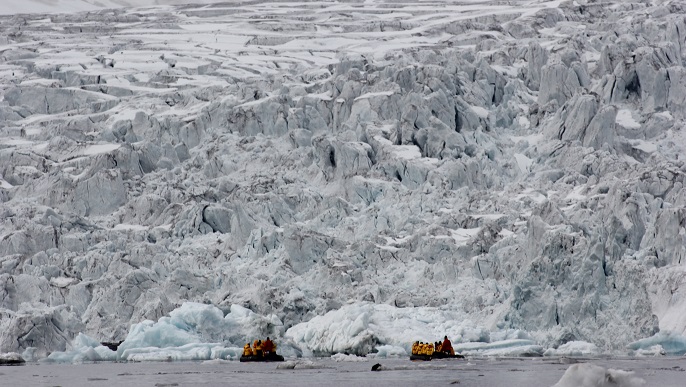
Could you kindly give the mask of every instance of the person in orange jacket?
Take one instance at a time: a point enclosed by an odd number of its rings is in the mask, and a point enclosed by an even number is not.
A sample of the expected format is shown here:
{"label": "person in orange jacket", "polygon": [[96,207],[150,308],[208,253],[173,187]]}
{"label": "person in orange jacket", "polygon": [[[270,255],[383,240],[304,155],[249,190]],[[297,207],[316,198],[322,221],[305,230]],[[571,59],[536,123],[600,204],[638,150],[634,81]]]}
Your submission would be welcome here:
{"label": "person in orange jacket", "polygon": [[250,344],[251,343],[246,343],[244,347],[243,356],[251,356],[253,355],[252,350]]}

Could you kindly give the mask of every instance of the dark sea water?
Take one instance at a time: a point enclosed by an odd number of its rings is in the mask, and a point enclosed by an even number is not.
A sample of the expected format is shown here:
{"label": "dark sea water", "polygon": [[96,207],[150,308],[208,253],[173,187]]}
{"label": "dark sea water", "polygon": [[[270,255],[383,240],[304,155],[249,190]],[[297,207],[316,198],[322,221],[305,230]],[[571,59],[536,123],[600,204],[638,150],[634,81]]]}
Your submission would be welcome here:
{"label": "dark sea water", "polygon": [[[422,363],[417,363],[402,359],[370,359],[366,362],[337,362],[327,359],[292,360],[297,363],[296,369],[278,369],[276,363],[242,363],[234,361],[136,363],[44,364],[32,363],[22,366],[0,367],[0,386],[127,386],[243,386],[247,387],[280,386],[475,386],[483,387],[506,386],[551,386],[557,383],[570,365],[569,359],[542,358],[442,360]],[[632,371],[646,382],[646,386],[666,387],[686,386],[686,358],[660,358],[602,359],[577,359],[572,361],[587,362],[604,367]],[[381,363],[383,371],[373,373],[370,368],[377,363]]]}

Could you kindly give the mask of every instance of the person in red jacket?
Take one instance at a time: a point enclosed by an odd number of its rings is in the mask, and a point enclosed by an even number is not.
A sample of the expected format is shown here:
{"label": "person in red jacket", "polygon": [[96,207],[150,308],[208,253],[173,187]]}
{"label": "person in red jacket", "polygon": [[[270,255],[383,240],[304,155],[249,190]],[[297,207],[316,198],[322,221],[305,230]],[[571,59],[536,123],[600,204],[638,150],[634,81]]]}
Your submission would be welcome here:
{"label": "person in red jacket", "polygon": [[265,355],[270,354],[274,349],[274,345],[272,341],[271,341],[269,337],[267,337],[265,341],[262,344],[262,349]]}
{"label": "person in red jacket", "polygon": [[447,353],[445,354],[455,355],[454,350],[452,347],[451,341],[449,340],[447,336],[445,336],[441,348],[442,352]]}

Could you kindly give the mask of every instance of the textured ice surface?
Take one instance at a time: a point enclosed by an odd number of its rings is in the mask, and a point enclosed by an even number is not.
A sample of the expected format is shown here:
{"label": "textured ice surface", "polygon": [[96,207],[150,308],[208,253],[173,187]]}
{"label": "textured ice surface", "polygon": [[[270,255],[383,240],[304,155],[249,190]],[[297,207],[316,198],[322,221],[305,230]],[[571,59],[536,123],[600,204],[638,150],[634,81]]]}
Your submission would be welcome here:
{"label": "textured ice surface", "polygon": [[341,353],[337,353],[339,354],[332,355],[331,357],[334,361],[339,362],[366,362],[370,360],[366,358],[353,355],[348,355]]}
{"label": "textured ice surface", "polygon": [[629,349],[640,351],[644,354],[655,353],[655,354],[682,355],[686,354],[686,337],[672,332],[661,332],[656,335],[633,342],[628,345]]}
{"label": "textured ice surface", "polygon": [[23,363],[25,360],[20,354],[12,352],[8,353],[0,353],[0,365],[10,364],[15,363]]}
{"label": "textured ice surface", "polygon": [[[429,307],[413,308],[398,308],[390,305],[365,303],[356,303],[343,306],[322,316],[317,316],[304,323],[293,326],[287,330],[285,336],[296,344],[317,354],[324,353],[350,352],[360,354],[373,353],[379,345],[389,345],[402,348],[409,354],[412,341],[434,342],[446,335],[450,336],[454,343],[466,341],[485,341],[484,345],[490,342],[489,333],[486,329],[475,325],[465,318],[464,314]],[[530,340],[525,344],[533,344]]]}
{"label": "textured ice surface", "polygon": [[545,351],[544,356],[560,356],[583,357],[588,357],[597,356],[600,352],[599,348],[594,344],[586,342],[580,341],[571,341],[573,342],[568,342],[554,349],[552,348]]}
{"label": "textured ice surface", "polygon": [[0,15],[9,15],[19,13],[64,13],[86,11],[96,11],[108,8],[126,7],[137,6],[135,7],[169,4],[180,4],[197,3],[195,4],[218,2],[223,0],[51,0],[47,1],[43,0],[3,0],[2,8],[0,6]]}
{"label": "textured ice surface", "polygon": [[646,385],[646,381],[639,377],[635,376],[633,372],[611,369],[589,363],[584,363],[580,364],[572,364],[557,384],[552,387],[576,387],[580,386],[589,387],[610,387],[614,386],[629,387],[637,387]]}
{"label": "textured ice surface", "polygon": [[[265,317],[257,315],[249,310],[237,305],[233,305],[230,312],[225,317],[221,310],[211,305],[192,303],[186,303],[155,322],[148,320],[132,325],[125,340],[119,345],[116,352],[111,350],[85,334],[79,333],[72,342],[68,351],[51,353],[44,361],[75,363],[87,361],[163,361],[229,359],[238,359],[243,352],[242,344],[268,336],[277,337],[282,326],[281,322],[274,316]],[[279,342],[281,353],[293,354],[288,347]]]}
{"label": "textured ice surface", "polygon": [[95,342],[129,341],[116,355],[144,360],[232,358],[248,337],[274,336],[290,354],[383,353],[382,348],[408,348],[411,340],[433,341],[448,333],[458,348],[476,355],[539,355],[548,350],[587,353],[569,342],[584,341],[607,353],[679,353],[679,339],[650,339],[634,349],[625,347],[662,331],[685,334],[686,201],[683,157],[686,102],[686,11],[677,1],[629,2],[554,1],[546,2],[380,1],[368,2],[236,2],[0,17],[0,350],[80,362],[112,356]]}

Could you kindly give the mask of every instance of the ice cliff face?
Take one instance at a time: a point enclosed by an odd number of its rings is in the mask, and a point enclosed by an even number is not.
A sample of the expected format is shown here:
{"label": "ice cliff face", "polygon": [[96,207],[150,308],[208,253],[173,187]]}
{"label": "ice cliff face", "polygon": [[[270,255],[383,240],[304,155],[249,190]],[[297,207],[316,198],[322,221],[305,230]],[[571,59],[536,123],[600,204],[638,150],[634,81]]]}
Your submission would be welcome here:
{"label": "ice cliff face", "polygon": [[[73,14],[0,17],[0,352],[36,347],[43,353],[64,349],[80,331],[105,342],[123,340],[131,324],[163,317],[186,301],[214,304],[228,314],[234,303],[261,315],[277,316],[278,334],[293,337],[313,352],[344,351],[326,338],[303,334],[302,324],[314,319],[334,324],[345,310],[367,310],[378,321],[393,321],[394,309],[410,320],[414,311],[455,322],[468,320],[487,331],[526,330],[538,344],[552,347],[582,339],[610,352],[661,330],[685,333],[686,201],[683,128],[686,117],[686,8],[680,1],[426,2],[320,2],[238,3],[102,11]],[[386,337],[369,333],[360,349],[371,350]],[[472,339],[488,342],[488,333]]]}

